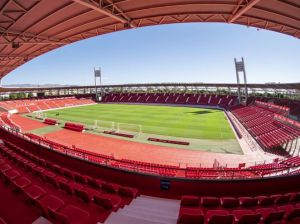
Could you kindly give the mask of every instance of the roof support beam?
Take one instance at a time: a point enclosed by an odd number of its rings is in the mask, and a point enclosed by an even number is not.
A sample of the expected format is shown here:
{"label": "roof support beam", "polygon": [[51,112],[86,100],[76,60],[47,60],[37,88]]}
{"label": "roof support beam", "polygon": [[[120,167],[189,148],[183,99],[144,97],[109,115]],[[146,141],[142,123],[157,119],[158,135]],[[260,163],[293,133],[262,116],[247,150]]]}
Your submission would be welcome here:
{"label": "roof support beam", "polygon": [[[42,36],[37,35],[29,33],[20,32],[16,31],[9,31],[1,29],[0,30],[0,35],[3,36],[3,40],[5,40],[5,42],[0,42],[0,45],[5,45],[13,43],[11,42],[16,42],[24,44],[66,44],[69,42],[59,40],[59,39]],[[10,37],[15,38],[12,40],[10,40]]]}
{"label": "roof support beam", "polygon": [[108,2],[108,5],[104,5],[104,0],[99,0],[99,5],[95,4],[95,2],[94,1],[84,0],[72,0],[75,2],[79,4],[92,9],[103,14],[120,22],[124,24],[128,24],[130,27],[135,28],[136,26],[132,23],[130,18],[127,16],[126,16],[124,12],[112,2],[108,0],[105,1]]}
{"label": "roof support beam", "polygon": [[12,2],[12,0],[8,0],[3,6],[0,10],[0,15],[3,14],[3,13],[8,5],[9,5],[10,2]]}
{"label": "roof support beam", "polygon": [[232,16],[229,20],[228,22],[231,23],[235,22],[238,18],[244,14],[254,6],[260,1],[262,0],[250,0],[246,2],[248,2],[248,3],[234,14]]}

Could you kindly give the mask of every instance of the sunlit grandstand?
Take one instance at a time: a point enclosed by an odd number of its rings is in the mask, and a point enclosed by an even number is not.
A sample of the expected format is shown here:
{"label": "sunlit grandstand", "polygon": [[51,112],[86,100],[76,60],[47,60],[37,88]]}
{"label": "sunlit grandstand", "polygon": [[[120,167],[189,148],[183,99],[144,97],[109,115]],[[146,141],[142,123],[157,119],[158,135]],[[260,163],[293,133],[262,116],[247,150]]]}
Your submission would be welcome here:
{"label": "sunlit grandstand", "polygon": [[[0,223],[7,224],[21,223],[120,224],[208,224],[300,223],[300,118],[299,83],[247,83],[246,66],[243,58],[234,60],[232,71],[236,74],[237,83],[172,83],[153,83],[103,84],[101,71],[94,68],[95,85],[27,87],[0,87]],[[87,38],[113,32],[152,25],[193,22],[215,22],[239,24],[278,32],[300,38],[300,2],[291,0],[211,1],[193,1],[95,0],[66,0],[62,1],[42,0],[35,1],[3,0],[0,4],[0,78],[4,77],[19,66],[36,57],[59,47]]]}

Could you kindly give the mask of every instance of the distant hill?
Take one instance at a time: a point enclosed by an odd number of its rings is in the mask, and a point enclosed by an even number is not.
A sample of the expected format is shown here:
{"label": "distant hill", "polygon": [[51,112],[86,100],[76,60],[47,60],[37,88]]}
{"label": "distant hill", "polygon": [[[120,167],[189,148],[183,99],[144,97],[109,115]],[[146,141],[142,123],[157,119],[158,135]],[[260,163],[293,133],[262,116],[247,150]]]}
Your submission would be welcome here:
{"label": "distant hill", "polygon": [[33,84],[12,84],[8,85],[2,85],[2,87],[13,87],[28,88],[44,87],[63,87],[76,86],[78,85],[69,85],[53,84],[43,84],[39,85]]}

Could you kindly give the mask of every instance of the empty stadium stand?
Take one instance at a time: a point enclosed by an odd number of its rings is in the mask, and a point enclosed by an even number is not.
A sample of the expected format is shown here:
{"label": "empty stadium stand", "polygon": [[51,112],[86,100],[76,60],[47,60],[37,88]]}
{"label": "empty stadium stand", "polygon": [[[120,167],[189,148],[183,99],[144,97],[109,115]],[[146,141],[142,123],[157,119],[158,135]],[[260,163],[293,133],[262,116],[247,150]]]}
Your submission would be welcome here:
{"label": "empty stadium stand", "polygon": [[106,102],[133,103],[148,103],[171,104],[177,104],[198,105],[202,105],[218,107],[224,108],[236,104],[237,96],[226,95],[206,94],[197,94],[175,93],[108,93],[103,97],[102,102]]}
{"label": "empty stadium stand", "polygon": [[[232,112],[250,133],[260,144],[266,150],[282,146],[284,144],[286,144],[291,141],[295,140],[300,137],[300,130],[297,128],[290,125],[284,123],[274,118],[275,114],[274,112],[259,106],[255,105],[251,105],[246,107],[239,105],[231,109]],[[277,152],[280,153],[280,151]]]}

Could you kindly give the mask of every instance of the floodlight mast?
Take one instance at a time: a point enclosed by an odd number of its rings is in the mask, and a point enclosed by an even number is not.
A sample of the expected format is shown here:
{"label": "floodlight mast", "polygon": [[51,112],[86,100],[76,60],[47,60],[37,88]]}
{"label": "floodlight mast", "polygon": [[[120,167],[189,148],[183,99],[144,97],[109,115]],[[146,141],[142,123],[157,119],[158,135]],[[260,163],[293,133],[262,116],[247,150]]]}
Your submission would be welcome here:
{"label": "floodlight mast", "polygon": [[[234,58],[236,73],[237,82],[238,90],[237,89],[238,95],[238,100],[240,104],[243,100],[247,105],[248,93],[247,80],[245,68],[244,58],[242,56],[242,60],[238,62],[236,58]],[[241,71],[243,73],[244,81],[244,90],[242,93],[241,89],[240,79],[239,77]],[[243,93],[244,93],[243,97],[242,94]]]}
{"label": "floodlight mast", "polygon": [[[102,86],[101,72],[101,68],[95,69],[94,67],[94,71],[95,85],[95,95],[96,101],[100,101],[101,100],[100,98],[101,96],[102,98],[102,91],[101,84]],[[100,92],[100,97],[99,97],[98,93],[97,84],[97,78],[99,78]]]}

